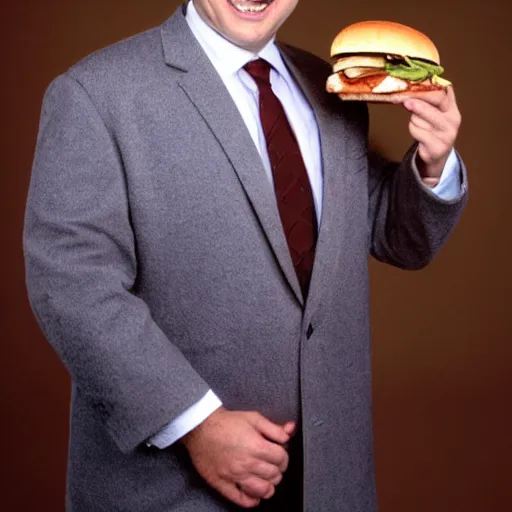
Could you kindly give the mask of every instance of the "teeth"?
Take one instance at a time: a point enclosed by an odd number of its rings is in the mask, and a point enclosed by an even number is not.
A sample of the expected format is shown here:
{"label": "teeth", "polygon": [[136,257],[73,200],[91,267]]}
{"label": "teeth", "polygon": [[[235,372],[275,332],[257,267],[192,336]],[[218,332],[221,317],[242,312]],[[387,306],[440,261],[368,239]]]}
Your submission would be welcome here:
{"label": "teeth", "polygon": [[257,13],[261,12],[268,7],[269,3],[256,3],[251,1],[251,4],[237,2],[233,0],[230,0],[230,3],[239,11],[245,13],[249,12],[253,13]]}

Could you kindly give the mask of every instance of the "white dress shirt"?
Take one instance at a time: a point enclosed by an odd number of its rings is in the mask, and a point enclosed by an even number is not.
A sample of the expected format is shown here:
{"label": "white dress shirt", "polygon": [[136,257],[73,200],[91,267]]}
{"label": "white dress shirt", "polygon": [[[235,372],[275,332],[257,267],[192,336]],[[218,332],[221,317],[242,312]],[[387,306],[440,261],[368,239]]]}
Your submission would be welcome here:
{"label": "white dress shirt", "polygon": [[[254,58],[262,58],[271,64],[270,80],[273,91],[282,104],[299,145],[311,185],[318,222],[320,222],[322,207],[322,191],[323,183],[319,132],[314,113],[306,99],[288,71],[273,38],[258,54],[254,54],[233,44],[214,30],[200,17],[192,1],[187,6],[186,20],[193,34],[217,71],[238,109],[260,155],[269,180],[273,180],[265,139],[259,116],[259,94],[257,84],[242,67]],[[196,427],[223,404],[211,389],[202,399],[181,414],[149,440],[148,444],[161,448],[169,446]],[[453,199],[461,193],[460,170],[456,153],[452,151],[438,185],[431,190],[442,199]]]}

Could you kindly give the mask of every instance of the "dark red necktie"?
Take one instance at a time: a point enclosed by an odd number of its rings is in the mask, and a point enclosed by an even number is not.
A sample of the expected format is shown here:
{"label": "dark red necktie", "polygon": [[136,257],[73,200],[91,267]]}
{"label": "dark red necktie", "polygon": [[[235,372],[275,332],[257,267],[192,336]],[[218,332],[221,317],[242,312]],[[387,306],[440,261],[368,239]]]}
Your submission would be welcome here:
{"label": "dark red necktie", "polygon": [[279,100],[272,90],[270,82],[270,64],[261,58],[247,63],[244,68],[253,78],[259,89],[259,106],[261,123],[265,135],[268,153],[272,170],[278,208],[293,263],[305,298],[308,292],[314,258],[317,235],[317,222],[312,193],[305,165],[296,139]]}

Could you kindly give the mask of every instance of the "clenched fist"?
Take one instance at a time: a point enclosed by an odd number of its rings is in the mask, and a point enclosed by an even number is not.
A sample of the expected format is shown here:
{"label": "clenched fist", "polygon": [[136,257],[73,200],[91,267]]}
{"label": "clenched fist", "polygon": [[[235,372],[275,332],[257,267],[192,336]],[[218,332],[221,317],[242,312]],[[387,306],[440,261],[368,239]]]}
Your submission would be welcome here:
{"label": "clenched fist", "polygon": [[276,425],[257,412],[231,411],[221,407],[181,440],[188,452],[195,468],[205,481],[225,497],[241,507],[248,508],[257,506],[261,499],[270,499],[288,466],[288,453],[283,445],[288,442],[295,429],[295,422],[289,422],[284,425]]}

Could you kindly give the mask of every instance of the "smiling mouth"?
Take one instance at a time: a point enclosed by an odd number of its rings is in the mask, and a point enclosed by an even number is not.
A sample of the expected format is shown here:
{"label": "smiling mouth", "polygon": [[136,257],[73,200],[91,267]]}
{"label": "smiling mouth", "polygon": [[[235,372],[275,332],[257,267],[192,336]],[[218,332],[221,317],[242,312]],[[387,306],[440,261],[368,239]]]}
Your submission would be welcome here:
{"label": "smiling mouth", "polygon": [[238,11],[242,13],[260,13],[264,11],[274,0],[228,0],[231,5]]}

